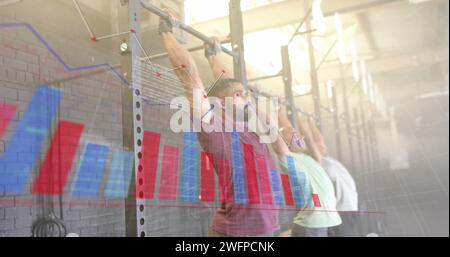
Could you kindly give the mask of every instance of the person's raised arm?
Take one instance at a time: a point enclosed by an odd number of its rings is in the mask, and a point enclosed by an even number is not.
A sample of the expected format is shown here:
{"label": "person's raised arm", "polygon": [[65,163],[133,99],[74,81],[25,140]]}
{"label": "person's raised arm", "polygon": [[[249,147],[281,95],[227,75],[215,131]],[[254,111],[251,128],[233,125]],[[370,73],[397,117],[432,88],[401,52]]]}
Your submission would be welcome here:
{"label": "person's raised arm", "polygon": [[[290,155],[291,153],[288,146],[279,131],[271,131],[274,130],[278,130],[278,126],[268,126],[265,124],[275,124],[276,120],[275,122],[272,117],[264,110],[258,108],[258,105],[256,109],[256,110],[258,117],[258,122],[262,127],[265,132],[269,135],[272,133],[276,133],[276,137],[277,136],[275,141],[271,143],[271,145],[274,151],[279,155]],[[259,119],[265,119],[265,122],[263,122],[259,121]]]}
{"label": "person's raised arm", "polygon": [[305,143],[308,148],[308,154],[317,161],[321,163],[322,157],[323,157],[321,152],[313,137],[307,121],[304,120],[303,115],[299,112],[297,112],[297,124],[300,132],[304,137],[304,139]]}
{"label": "person's raised arm", "polygon": [[278,118],[279,126],[282,129],[280,133],[288,145],[290,151],[295,152],[301,152],[305,151],[299,144],[300,139],[300,135],[294,128],[289,120],[287,116],[287,114],[284,108],[281,108],[279,112]]}
{"label": "person's raised arm", "polygon": [[[192,105],[193,101],[193,93],[195,89],[200,90],[202,94],[206,96],[206,92],[202,81],[199,75],[197,66],[192,56],[185,47],[180,44],[172,34],[173,21],[170,20],[160,19],[159,32],[162,38],[165,48],[168,53],[169,58],[171,62],[175,69],[175,73],[181,81],[186,90],[187,96]],[[210,108],[210,102],[206,99],[202,101],[202,107],[201,112],[206,113]]]}
{"label": "person's raised arm", "polygon": [[[280,110],[279,117],[279,125],[282,130],[282,134],[285,140],[290,140],[288,141],[289,147],[291,152],[303,152],[309,155],[317,161],[320,162],[322,158],[322,155],[318,147],[313,138],[310,130],[308,124],[306,124],[300,112],[296,112],[297,118],[298,131],[296,131],[289,120],[285,111]],[[299,135],[302,135],[304,143],[306,144],[307,149],[302,148],[297,142],[297,140],[301,140]]]}
{"label": "person's raised arm", "polygon": [[219,78],[220,77],[224,79],[228,79],[233,77],[231,73],[223,64],[219,59],[217,55],[217,51],[215,47],[220,47],[220,43],[217,38],[213,38],[216,44],[217,45],[213,47],[209,44],[204,44],[205,50],[205,56],[207,59],[211,69],[215,78]]}
{"label": "person's raised arm", "polygon": [[324,138],[322,134],[318,128],[314,119],[310,118],[308,121],[309,127],[312,133],[313,138],[315,142],[318,146],[321,151],[322,154],[325,155],[327,154],[327,147]]}

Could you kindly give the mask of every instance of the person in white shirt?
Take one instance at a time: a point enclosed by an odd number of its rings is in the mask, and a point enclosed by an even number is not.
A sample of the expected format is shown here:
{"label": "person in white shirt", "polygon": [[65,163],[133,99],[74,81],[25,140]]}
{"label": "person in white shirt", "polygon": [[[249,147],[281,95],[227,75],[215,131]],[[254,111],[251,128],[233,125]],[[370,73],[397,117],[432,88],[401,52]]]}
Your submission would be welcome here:
{"label": "person in white shirt", "polygon": [[334,185],[337,202],[335,207],[340,214],[342,221],[342,225],[330,229],[329,234],[331,236],[341,237],[352,236],[358,236],[357,219],[358,221],[358,195],[355,181],[347,169],[338,161],[328,155],[327,147],[323,137],[316,125],[314,120],[310,119],[308,124],[313,135],[314,140],[320,151],[323,156],[321,160],[321,164]]}

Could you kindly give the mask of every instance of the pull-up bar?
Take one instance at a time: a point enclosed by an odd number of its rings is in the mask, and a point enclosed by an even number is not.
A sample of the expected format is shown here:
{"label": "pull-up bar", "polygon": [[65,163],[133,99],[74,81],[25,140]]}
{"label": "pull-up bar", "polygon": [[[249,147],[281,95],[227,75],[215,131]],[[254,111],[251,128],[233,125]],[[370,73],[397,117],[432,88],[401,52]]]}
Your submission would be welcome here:
{"label": "pull-up bar", "polygon": [[250,82],[251,82],[270,79],[280,77],[282,77],[282,71],[281,71],[277,74],[264,76],[250,79],[247,80]]}
{"label": "pull-up bar", "polygon": [[[273,95],[263,92],[262,92],[257,89],[253,87],[249,86],[249,88],[255,96],[260,96],[268,98],[274,97]],[[299,108],[294,106],[292,109],[295,111],[300,112],[301,114],[311,118],[316,119],[313,114],[306,112],[303,110]],[[286,101],[281,101],[280,104],[286,107],[292,107],[292,104]]]}
{"label": "pull-up bar", "polygon": [[308,30],[305,32],[300,32],[301,27],[303,26],[306,21],[310,16],[312,12],[312,8],[313,7],[309,8],[307,12],[298,26],[288,42],[287,46],[288,45],[290,45],[295,38],[296,36],[305,34],[310,33],[316,30]]}
{"label": "pull-up bar", "polygon": [[[203,34],[191,27],[181,22],[179,24],[179,28],[199,39],[204,42],[213,46],[217,43],[211,38]],[[141,0],[141,6],[151,12],[163,19],[171,19],[170,15],[154,5],[149,3],[147,3]],[[293,106],[290,102],[285,102],[281,104],[289,107],[294,111],[298,111],[304,115],[310,117],[315,118],[313,115]],[[237,57],[238,55],[237,53],[228,49],[221,45],[220,44],[220,49],[225,53],[233,57]],[[278,74],[257,78],[253,80],[259,80],[278,77],[283,77],[283,71]],[[149,57],[152,60],[165,57],[168,55],[165,53],[160,54]],[[270,95],[254,90],[253,91],[257,94],[268,97],[272,97]],[[204,47],[193,47],[188,51],[196,51],[201,49]],[[303,24],[307,18],[306,16],[300,25],[304,25]],[[296,32],[302,27],[300,26]]]}
{"label": "pull-up bar", "polygon": [[[211,38],[203,34],[191,27],[181,22],[179,24],[179,28],[197,38],[204,42],[213,46],[215,45],[215,41]],[[141,1],[141,6],[159,17],[167,20],[171,19],[170,15],[165,12],[159,8],[152,4]],[[228,49],[223,46],[221,46],[221,51],[233,57],[236,57],[237,55],[236,53]]]}
{"label": "pull-up bar", "polygon": [[[305,116],[310,117],[317,120],[313,114],[306,112],[299,108],[295,106],[294,101],[294,96],[292,90],[292,72],[289,57],[288,45],[281,47],[282,67],[281,71],[276,74],[253,78],[248,80],[250,82],[265,80],[274,78],[278,78],[278,77],[282,79],[285,85],[286,101],[280,102],[280,104],[286,107],[288,111],[288,115],[292,123],[296,125],[294,112],[298,112]],[[257,95],[263,96],[269,98],[274,96],[260,91],[254,88],[249,88]]]}
{"label": "pull-up bar", "polygon": [[[168,57],[168,53],[166,52],[164,53],[162,53],[154,55],[148,57],[148,59],[152,61],[163,58]],[[199,46],[192,47],[187,49],[189,52],[193,52],[203,50],[205,46],[201,45]],[[227,40],[220,42],[220,45],[226,44],[230,43],[230,40],[228,38]],[[144,59],[146,59],[145,57]]]}

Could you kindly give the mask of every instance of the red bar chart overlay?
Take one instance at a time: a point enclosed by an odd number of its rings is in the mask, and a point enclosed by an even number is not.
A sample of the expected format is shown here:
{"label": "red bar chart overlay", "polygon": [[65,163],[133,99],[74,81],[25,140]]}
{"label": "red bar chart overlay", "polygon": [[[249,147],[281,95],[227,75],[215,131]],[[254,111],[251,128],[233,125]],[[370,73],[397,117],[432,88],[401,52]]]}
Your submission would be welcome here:
{"label": "red bar chart overlay", "polygon": [[15,105],[11,104],[4,103],[0,103],[0,138],[2,138],[4,133],[5,132],[8,125],[12,119],[16,112],[17,108]]}
{"label": "red bar chart overlay", "polygon": [[226,160],[218,158],[218,170],[219,192],[219,197],[220,203],[232,203],[233,201],[233,194],[232,175],[231,173],[230,162]]}
{"label": "red bar chart overlay", "polygon": [[314,204],[315,207],[321,207],[321,203],[319,197],[319,195],[317,194],[312,194],[312,197]]}
{"label": "red bar chart overlay", "polygon": [[214,155],[210,153],[206,153],[202,152],[201,155],[201,201],[204,202],[215,202],[215,184],[214,163]]}
{"label": "red bar chart overlay", "polygon": [[244,161],[246,173],[246,180],[247,184],[248,194],[249,203],[252,204],[258,204],[260,203],[260,199],[258,185],[258,181],[256,171],[254,153],[253,146],[251,145],[245,144],[243,145],[244,157]]}
{"label": "red bar chart overlay", "polygon": [[84,125],[67,121],[60,121],[51,142],[51,144],[44,161],[40,169],[39,174],[33,186],[32,193],[55,195],[63,194],[67,178],[72,166],[73,161],[78,148],[79,141],[84,128]]}
{"label": "red bar chart overlay", "polygon": [[157,173],[159,153],[160,141],[160,134],[148,131],[144,131],[143,143],[142,152],[142,157],[139,163],[138,172],[138,182],[136,186],[136,194],[138,198],[143,199],[153,199],[154,197],[155,185]]}
{"label": "red bar chart overlay", "polygon": [[273,198],[272,189],[269,176],[266,159],[263,155],[257,155],[256,157],[256,161],[258,169],[259,181],[261,191],[261,195],[262,203],[265,204],[272,205],[273,203]]}
{"label": "red bar chart overlay", "polygon": [[289,176],[286,174],[281,174],[282,185],[284,190],[285,201],[287,206],[293,206],[294,204],[293,196],[291,187],[290,180]]}
{"label": "red bar chart overlay", "polygon": [[177,191],[178,169],[178,164],[179,152],[178,148],[170,146],[164,146],[163,150],[163,154],[161,174],[160,182],[159,195],[159,200],[177,200]]}

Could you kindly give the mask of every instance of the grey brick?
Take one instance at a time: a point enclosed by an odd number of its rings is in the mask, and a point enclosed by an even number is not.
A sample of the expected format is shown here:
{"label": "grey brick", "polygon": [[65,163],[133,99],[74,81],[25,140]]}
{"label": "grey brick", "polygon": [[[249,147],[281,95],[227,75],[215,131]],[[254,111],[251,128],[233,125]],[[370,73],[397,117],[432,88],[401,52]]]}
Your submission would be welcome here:
{"label": "grey brick", "polygon": [[103,116],[103,120],[107,122],[116,123],[118,122],[118,118],[117,116],[113,114],[114,115],[105,115]]}
{"label": "grey brick", "polygon": [[15,57],[15,50],[12,48],[1,45],[0,46],[0,55],[4,57],[13,58]]}
{"label": "grey brick", "polygon": [[91,218],[90,221],[90,225],[93,226],[100,226],[110,224],[113,222],[109,221],[108,221],[104,219],[101,217],[97,217],[95,218]]}
{"label": "grey brick", "polygon": [[38,57],[35,55],[34,55],[20,51],[16,51],[16,59],[19,60],[23,61],[27,63],[37,64],[38,62]]}
{"label": "grey brick", "polygon": [[126,235],[116,231],[113,232],[109,232],[104,236],[107,237],[123,237]]}
{"label": "grey brick", "polygon": [[16,81],[21,82],[25,82],[26,78],[26,73],[23,71],[17,71],[16,74]]}
{"label": "grey brick", "polygon": [[28,91],[20,90],[18,96],[19,96],[18,99],[19,101],[23,101],[26,102],[30,101],[34,93],[33,91]]}
{"label": "grey brick", "polygon": [[32,220],[31,216],[26,217],[14,218],[14,225],[16,229],[26,228],[30,228],[32,225]]}
{"label": "grey brick", "polygon": [[[81,98],[80,101],[81,102],[77,108],[78,109],[81,111],[87,112],[91,114],[94,114],[96,105],[95,103],[86,102],[82,102]],[[97,114],[98,116],[98,113]]]}
{"label": "grey brick", "polygon": [[5,46],[16,49],[17,50],[26,51],[28,48],[28,44],[21,40],[16,39],[16,38],[9,37],[3,39]]}
{"label": "grey brick", "polygon": [[94,209],[88,209],[81,211],[80,215],[81,219],[89,219],[95,217],[99,216],[98,215],[98,210]]}
{"label": "grey brick", "polygon": [[27,66],[27,71],[33,74],[34,74],[38,75],[40,70],[39,65],[33,64],[28,63]]}
{"label": "grey brick", "polygon": [[78,230],[83,228],[87,228],[90,227],[90,223],[89,220],[85,219],[86,220],[69,221],[67,222],[68,228],[69,226],[71,230]]}
{"label": "grey brick", "polygon": [[80,235],[80,236],[84,237],[88,237],[97,235],[97,228],[95,227],[88,227],[86,228],[81,228]]}
{"label": "grey brick", "polygon": [[10,58],[5,58],[4,60],[4,64],[5,66],[19,70],[26,71],[27,67],[27,63],[23,61],[18,60]]}
{"label": "grey brick", "polygon": [[30,84],[34,84],[35,82],[35,75],[31,74],[33,73],[27,72],[26,73],[25,82]]}
{"label": "grey brick", "polygon": [[7,99],[14,100],[18,100],[18,93],[16,89],[14,89],[6,87],[0,87],[0,95],[5,98]]}
{"label": "grey brick", "polygon": [[27,30],[17,30],[17,34],[16,38],[22,41],[27,42],[27,45],[30,42],[35,42],[37,41],[35,35]]}
{"label": "grey brick", "polygon": [[74,205],[70,205],[69,208],[70,211],[77,210],[81,210],[80,215],[85,209],[86,211],[87,207],[83,205],[82,205],[72,204]]}
{"label": "grey brick", "polygon": [[7,207],[5,210],[5,215],[8,220],[8,218],[23,217],[25,218],[31,216],[31,214],[30,207],[20,206],[16,206],[14,207]]}
{"label": "grey brick", "polygon": [[[47,58],[42,61],[41,63],[41,67],[45,67],[49,69],[56,69],[56,67],[57,69],[59,64],[56,60],[50,59],[53,58],[52,56],[51,58]],[[56,73],[55,70],[53,70],[53,73]]]}
{"label": "grey brick", "polygon": [[14,229],[14,219],[10,219],[6,220],[0,220],[0,231],[4,231],[3,232],[9,231]]}
{"label": "grey brick", "polygon": [[88,85],[90,86],[81,86],[77,87],[77,88],[76,92],[82,95],[92,96],[97,94],[98,93],[94,93],[94,88],[92,88],[90,82]]}
{"label": "grey brick", "polygon": [[108,216],[104,218],[106,222],[107,221],[115,224],[118,223],[122,222],[124,220],[123,217],[124,219],[124,214],[119,213],[115,213],[113,214]]}
{"label": "grey brick", "polygon": [[65,69],[59,68],[57,69],[56,69],[52,71],[50,71],[50,78],[53,80],[60,79],[70,76],[70,75]]}
{"label": "grey brick", "polygon": [[24,228],[22,229],[17,229],[10,231],[9,230],[6,234],[6,236],[13,237],[30,237],[32,235],[31,230],[31,228]]}
{"label": "grey brick", "polygon": [[114,225],[112,224],[106,224],[104,225],[100,225],[96,228],[98,228],[98,233],[102,234],[109,233],[113,232],[114,230]]}
{"label": "grey brick", "polygon": [[77,110],[71,110],[69,113],[69,117],[75,119],[83,120],[87,118],[89,114],[88,112],[85,112]]}
{"label": "grey brick", "polygon": [[126,231],[126,228],[124,220],[123,222],[114,224],[114,231],[116,232],[120,232],[124,231],[122,232]]}
{"label": "grey brick", "polygon": [[[24,89],[29,90],[34,90],[29,86],[25,86],[19,83],[15,83],[14,81],[4,81],[0,80],[0,88],[3,87],[7,87],[18,90]],[[14,69],[8,68],[7,69],[7,70],[11,70],[12,74],[15,74],[16,71]],[[23,106],[19,105],[18,108],[21,109],[26,109],[27,106]]]}
{"label": "grey brick", "polygon": [[31,212],[31,216],[34,217],[40,217],[43,213],[42,207],[37,205],[33,205],[35,206],[32,206],[30,212]]}
{"label": "grey brick", "polygon": [[80,211],[72,210],[74,211],[66,211],[64,214],[64,220],[69,221],[74,221],[81,220],[81,218]]}
{"label": "grey brick", "polygon": [[14,81],[15,83],[16,77],[16,70],[13,69],[9,67],[7,67],[6,72],[6,80],[10,81]]}
{"label": "grey brick", "polygon": [[41,59],[46,57],[49,56],[49,53],[47,49],[40,45],[29,44],[28,47],[28,52],[34,55],[39,56],[38,59]]}
{"label": "grey brick", "polygon": [[5,78],[7,75],[7,68],[5,66],[1,65],[0,68],[0,78]]}
{"label": "grey brick", "polygon": [[42,69],[41,68],[39,75],[39,76],[42,82],[43,81],[47,79],[48,80],[50,76],[50,74],[48,70]]}

